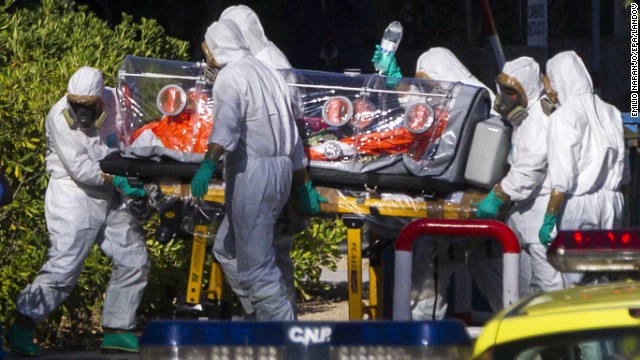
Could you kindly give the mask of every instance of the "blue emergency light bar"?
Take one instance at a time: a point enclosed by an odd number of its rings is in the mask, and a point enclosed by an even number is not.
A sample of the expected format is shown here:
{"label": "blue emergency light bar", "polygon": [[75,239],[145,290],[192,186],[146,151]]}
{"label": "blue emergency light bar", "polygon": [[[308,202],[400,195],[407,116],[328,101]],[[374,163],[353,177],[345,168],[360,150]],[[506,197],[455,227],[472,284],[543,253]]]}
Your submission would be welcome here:
{"label": "blue emergency light bar", "polygon": [[464,324],[455,320],[399,322],[377,321],[339,322],[275,322],[178,321],[151,321],[144,331],[140,340],[140,359],[232,359],[259,360],[350,359],[354,358],[379,359],[427,359],[431,358],[464,359],[471,355],[472,341],[465,329]]}

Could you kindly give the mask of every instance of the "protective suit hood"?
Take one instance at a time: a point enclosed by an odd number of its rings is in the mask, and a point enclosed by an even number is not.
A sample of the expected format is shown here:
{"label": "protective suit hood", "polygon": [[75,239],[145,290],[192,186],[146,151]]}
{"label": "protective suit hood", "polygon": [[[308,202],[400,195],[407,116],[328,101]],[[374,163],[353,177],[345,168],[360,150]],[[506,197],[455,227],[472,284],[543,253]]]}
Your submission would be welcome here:
{"label": "protective suit hood", "polygon": [[485,87],[484,84],[480,83],[457,58],[450,50],[440,47],[435,47],[428,50],[421,55],[417,61],[416,72],[422,71],[429,75],[429,77],[440,81],[461,82],[471,85]]}
{"label": "protective suit hood", "polygon": [[80,96],[93,96],[102,97],[105,87],[103,77],[100,71],[91,67],[83,66],[73,74],[69,81],[67,90],[69,94]]}
{"label": "protective suit hood", "polygon": [[63,110],[63,114],[69,126],[73,129],[87,130],[93,128],[99,128],[106,118],[107,114],[103,109],[105,89],[103,76],[99,70],[89,67],[84,66],[79,69],[73,74],[68,83],[67,93],[66,97],[67,101],[67,107]]}
{"label": "protective suit hood", "polygon": [[207,30],[205,34],[205,41],[218,64],[223,67],[229,63],[245,56],[249,54],[249,48],[239,27],[233,21],[224,19],[212,24]]}
{"label": "protective suit hood", "polygon": [[224,10],[220,16],[220,20],[232,20],[239,28],[242,33],[250,52],[254,56],[264,49],[268,45],[269,41],[266,36],[260,21],[256,13],[250,8],[244,5],[239,5],[235,6],[231,6]]}
{"label": "protective suit hood", "polygon": [[[436,80],[452,82],[459,82],[468,85],[484,88],[489,92],[491,105],[495,99],[495,93],[475,77],[469,71],[450,50],[440,47],[435,47],[429,49],[420,56],[417,62],[416,72],[424,72],[431,78]],[[498,114],[493,110],[492,105],[490,111],[492,115]]]}
{"label": "protective suit hood", "polygon": [[573,51],[566,51],[556,55],[547,62],[547,73],[551,82],[551,86],[557,93],[558,100],[562,104],[566,103],[568,99],[574,96],[582,94],[588,94],[593,92],[593,87],[591,79],[585,65],[579,56]]}
{"label": "protective suit hood", "polygon": [[541,72],[538,63],[533,58],[527,57],[521,57],[505,63],[502,73],[510,77],[514,78],[519,82],[523,89],[527,98],[527,110],[531,109],[537,102],[541,96],[543,89]]}

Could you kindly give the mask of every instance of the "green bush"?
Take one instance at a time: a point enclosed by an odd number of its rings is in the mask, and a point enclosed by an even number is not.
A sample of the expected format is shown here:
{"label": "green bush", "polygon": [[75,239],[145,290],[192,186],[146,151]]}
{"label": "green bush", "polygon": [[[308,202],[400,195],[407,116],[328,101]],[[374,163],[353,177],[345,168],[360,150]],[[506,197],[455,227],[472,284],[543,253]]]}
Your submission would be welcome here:
{"label": "green bush", "polygon": [[[143,19],[134,23],[132,16],[124,15],[121,23],[112,27],[82,6],[66,1],[44,0],[29,7],[19,7],[11,0],[0,0],[0,138],[0,155],[2,169],[7,175],[14,191],[14,203],[0,210],[0,316],[4,327],[13,321],[16,296],[34,277],[45,261],[49,243],[44,214],[44,195],[48,180],[44,162],[46,148],[44,122],[50,107],[65,94],[69,77],[81,66],[90,66],[103,70],[107,86],[115,86],[117,69],[126,54],[176,60],[187,60],[187,43],[167,36],[154,20]],[[68,336],[75,337],[98,332],[100,312],[111,269],[109,260],[95,247],[88,258],[78,283],[71,295],[38,329],[37,337],[49,344],[69,346],[60,342],[63,327]],[[176,299],[185,292],[190,256],[189,242],[177,241],[162,245],[152,240],[156,217],[146,227],[152,267],[150,278],[139,313],[142,319],[171,316]],[[293,255],[296,268],[296,282],[299,287],[318,286],[321,266],[334,267],[338,254],[336,244],[344,238],[344,229],[336,221],[315,219],[309,229],[296,237]]]}
{"label": "green bush", "polygon": [[293,237],[293,249],[291,253],[294,267],[294,282],[299,294],[303,300],[308,300],[310,297],[307,290],[328,289],[328,285],[322,284],[320,280],[322,267],[335,271],[337,262],[340,256],[340,252],[338,246],[339,243],[346,240],[346,228],[339,219],[331,219],[313,218],[310,226],[305,231]]}
{"label": "green bush", "polygon": [[[86,65],[103,70],[107,86],[115,86],[117,71],[122,60],[128,54],[186,61],[188,43],[166,36],[163,29],[153,20],[142,19],[138,24],[125,14],[121,23],[114,27],[87,11],[87,7],[77,7],[69,1],[44,0],[28,8],[17,7],[12,0],[0,0],[0,125],[0,153],[2,157],[2,168],[10,179],[15,195],[14,203],[0,210],[0,251],[3,255],[0,259],[0,314],[5,326],[12,321],[15,297],[34,277],[43,264],[49,244],[44,214],[44,195],[48,179],[45,169],[44,158],[46,149],[44,122],[50,107],[65,94],[69,77],[81,66]],[[54,340],[61,318],[73,319],[69,325],[91,330],[92,318],[98,314],[103,300],[103,294],[110,275],[110,263],[96,247],[87,259],[84,270],[76,288],[68,300],[39,329],[39,338]],[[159,271],[169,275],[162,275],[161,286],[172,286],[174,271],[162,271],[167,268],[184,267],[183,244],[162,245],[148,241],[154,272],[153,279],[157,281]],[[158,296],[157,283],[150,286],[147,298]],[[145,307],[151,312],[156,303]]]}

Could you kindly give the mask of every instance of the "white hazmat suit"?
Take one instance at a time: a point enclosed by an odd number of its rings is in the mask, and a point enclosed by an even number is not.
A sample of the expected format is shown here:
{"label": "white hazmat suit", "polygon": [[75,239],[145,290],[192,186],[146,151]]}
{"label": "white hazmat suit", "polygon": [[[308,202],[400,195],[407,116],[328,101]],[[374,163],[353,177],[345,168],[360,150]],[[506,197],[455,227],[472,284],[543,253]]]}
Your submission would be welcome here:
{"label": "white hazmat suit", "polygon": [[[560,104],[557,110],[551,114],[548,149],[550,187],[555,192],[564,193],[564,202],[558,217],[557,228],[561,230],[568,229],[608,229],[620,227],[623,215],[623,196],[620,190],[623,180],[625,149],[621,115],[618,109],[602,100],[598,95],[594,94],[592,82],[584,63],[572,50],[558,54],[547,62],[547,73]],[[579,277],[571,277],[570,282],[580,281]]]}
{"label": "white hazmat suit", "polygon": [[24,289],[17,299],[17,311],[37,322],[42,321],[66,299],[74,287],[82,270],[83,264],[93,245],[97,243],[113,264],[113,271],[106,293],[102,317],[102,325],[108,328],[130,330],[136,327],[136,312],[146,286],[150,265],[141,225],[123,205],[121,196],[113,186],[104,183],[98,162],[109,153],[118,149],[118,118],[114,88],[105,88],[100,71],[84,66],[72,76],[69,82],[68,93],[83,96],[101,96],[107,116],[99,129],[75,130],[70,127],[62,112],[70,107],[66,96],[59,100],[49,111],[45,122],[47,143],[46,168],[50,178],[45,197],[45,215],[51,243],[47,261],[33,282]]}
{"label": "white hazmat suit", "polygon": [[292,171],[303,167],[305,158],[302,145],[295,126],[286,84],[277,72],[252,56],[240,30],[234,22],[227,20],[220,20],[209,27],[205,35],[205,41],[218,64],[222,67],[213,86],[215,124],[208,143],[220,145],[225,151],[224,171],[226,215],[215,239],[214,254],[220,263],[231,286],[237,293],[245,294],[255,311],[258,320],[294,320],[291,304],[286,297],[286,291],[281,272],[275,264],[275,251],[273,245],[273,236],[276,218],[286,204],[292,185]]}
{"label": "white hazmat suit", "polygon": [[[265,34],[261,23],[256,13],[250,8],[244,5],[229,6],[221,13],[220,20],[226,19],[233,21],[241,31],[251,53],[254,57],[273,69],[292,69],[291,65],[285,56],[276,45],[269,41]],[[282,273],[287,292],[287,298],[291,304],[295,314],[297,310],[297,304],[296,291],[294,283],[294,269],[290,254],[292,249],[292,235],[301,231],[308,226],[304,218],[298,214],[291,204],[288,204],[278,220],[274,237],[274,244],[276,252],[276,264]],[[251,314],[253,310],[243,294],[238,294],[246,313]],[[307,165],[306,156],[303,163]]]}
{"label": "white hazmat suit", "polygon": [[[451,276],[459,269],[459,276],[470,274],[494,311],[502,309],[502,259],[488,259],[482,256],[486,249],[482,240],[452,240],[448,238],[421,236],[414,244],[414,257],[412,273],[412,320],[444,319],[448,306],[447,291]],[[492,103],[495,97],[494,92],[476,79],[449,49],[437,47],[428,50],[421,55],[416,65],[416,74],[423,73],[430,79],[437,81],[457,82],[486,89],[489,93]],[[395,238],[403,227],[415,219],[378,216],[366,216],[367,226],[374,232],[384,237]],[[469,273],[463,268],[465,255],[461,255],[466,249],[473,253],[467,265]],[[491,255],[500,258],[500,246],[496,244],[492,250],[498,250]],[[435,273],[433,263],[437,258],[437,293]],[[450,198],[454,198],[458,195],[453,193]],[[463,313],[471,310],[464,308]]]}
{"label": "white hazmat suit", "polygon": [[550,121],[543,111],[540,102],[543,92],[541,72],[538,64],[531,57],[522,57],[505,63],[502,73],[518,82],[525,93],[527,117],[518,125],[514,126],[511,142],[512,146],[508,159],[510,170],[500,183],[502,189],[514,203],[507,216],[507,224],[515,233],[523,250],[521,254],[522,262],[520,283],[521,297],[530,292],[550,291],[563,288],[562,276],[547,261],[545,248],[538,240],[538,231],[543,220],[549,198],[550,191],[547,175],[547,131]]}
{"label": "white hazmat suit", "polygon": [[250,52],[254,57],[274,69],[289,69],[293,67],[279,48],[268,39],[265,34],[261,23],[256,13],[250,8],[244,5],[231,6],[224,10],[220,16],[220,20],[228,19],[234,22],[240,29],[246,42]]}

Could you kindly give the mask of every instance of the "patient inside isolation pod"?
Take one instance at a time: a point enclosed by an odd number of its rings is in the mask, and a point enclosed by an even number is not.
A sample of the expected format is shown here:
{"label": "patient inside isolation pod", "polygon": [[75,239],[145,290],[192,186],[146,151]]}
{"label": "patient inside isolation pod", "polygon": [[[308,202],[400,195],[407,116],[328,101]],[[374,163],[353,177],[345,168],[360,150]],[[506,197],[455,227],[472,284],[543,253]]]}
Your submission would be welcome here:
{"label": "patient inside isolation pod", "polygon": [[465,156],[468,146],[459,142],[470,142],[469,138],[461,138],[466,127],[473,128],[477,122],[488,119],[488,94],[479,88],[458,83],[409,78],[395,79],[391,84],[389,78],[373,74],[350,75],[293,69],[289,70],[297,82],[288,84],[301,107],[300,115],[296,120],[312,169],[323,169],[352,174],[378,173],[417,176],[437,176],[443,174],[459,153]]}

